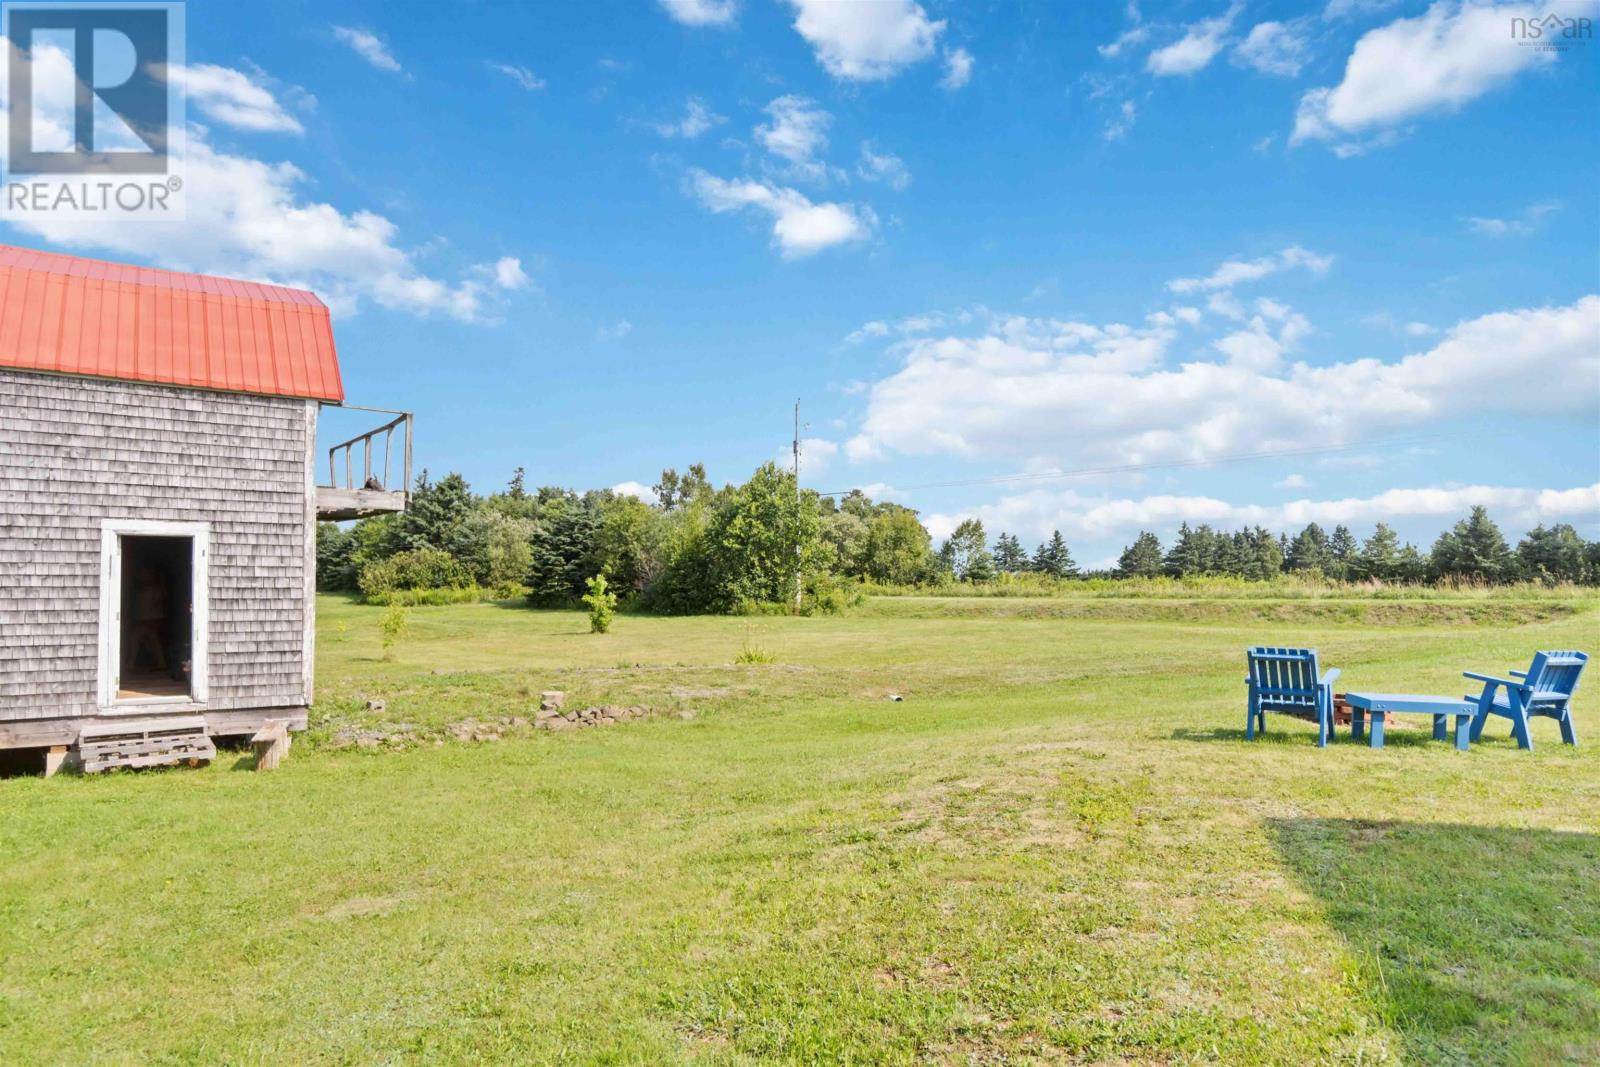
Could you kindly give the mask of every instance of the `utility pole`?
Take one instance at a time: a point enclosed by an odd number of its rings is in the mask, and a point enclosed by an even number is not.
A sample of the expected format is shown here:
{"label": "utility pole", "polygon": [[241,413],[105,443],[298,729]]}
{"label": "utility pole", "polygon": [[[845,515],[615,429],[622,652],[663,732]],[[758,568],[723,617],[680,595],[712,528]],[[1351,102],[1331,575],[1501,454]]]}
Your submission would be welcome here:
{"label": "utility pole", "polygon": [[794,609],[797,615],[802,610],[802,578],[801,571],[802,553],[800,533],[801,527],[801,502],[799,482],[800,464],[800,402],[797,397],[794,408],[793,465],[795,501],[794,531],[796,562],[794,601]]}

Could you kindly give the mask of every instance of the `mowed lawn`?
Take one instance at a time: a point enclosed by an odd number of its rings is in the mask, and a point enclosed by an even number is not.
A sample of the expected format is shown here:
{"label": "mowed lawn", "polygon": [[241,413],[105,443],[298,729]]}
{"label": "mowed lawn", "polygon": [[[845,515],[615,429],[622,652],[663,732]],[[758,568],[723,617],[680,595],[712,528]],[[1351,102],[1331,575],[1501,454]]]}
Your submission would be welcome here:
{"label": "mowed lawn", "polygon": [[[1498,719],[1469,754],[1398,728],[1380,752],[1348,739],[1318,751],[1311,725],[1272,715],[1265,740],[1244,742],[1243,648],[1252,643],[1315,644],[1349,689],[1466,693],[1460,671],[1524,668],[1536,648],[1600,648],[1595,601],[1462,598],[1418,601],[884,599],[837,618],[620,618],[612,635],[589,636],[583,615],[490,605],[416,609],[391,662],[381,660],[377,608],[323,598],[314,728],[275,774],[251,774],[249,754],[226,751],[210,769],[0,781],[0,1060],[4,1063],[768,1062],[1600,1063],[1600,674],[1577,699],[1581,749],[1564,748],[1548,719],[1534,725],[1535,752],[1518,752]],[[541,689],[584,703],[649,704],[649,720],[551,735],[519,727],[482,744],[450,740],[451,723],[531,715]],[[341,727],[401,734],[376,748],[333,747]],[[741,651],[766,652],[775,662],[736,664]]]}

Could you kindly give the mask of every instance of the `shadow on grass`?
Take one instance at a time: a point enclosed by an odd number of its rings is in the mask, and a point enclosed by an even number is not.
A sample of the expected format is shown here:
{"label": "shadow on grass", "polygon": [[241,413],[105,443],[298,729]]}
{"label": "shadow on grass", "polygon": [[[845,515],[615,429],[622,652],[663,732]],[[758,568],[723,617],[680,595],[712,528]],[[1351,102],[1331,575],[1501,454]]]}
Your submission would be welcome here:
{"label": "shadow on grass", "polygon": [[1548,830],[1335,819],[1273,819],[1267,829],[1295,875],[1322,904],[1329,921],[1352,947],[1360,980],[1377,1014],[1402,1038],[1409,1059],[1443,1063],[1600,1063],[1600,835]]}
{"label": "shadow on grass", "polygon": [[[1267,730],[1258,732],[1251,744],[1315,744],[1316,734],[1313,724],[1275,724],[1270,718]],[[1198,729],[1182,727],[1173,730],[1168,736],[1169,740],[1201,742],[1247,742],[1244,728],[1215,727],[1210,729]],[[1454,747],[1452,742],[1439,742],[1432,738],[1431,732],[1406,725],[1398,726],[1391,724],[1385,731],[1385,747],[1400,748],[1411,746],[1435,745],[1443,749]],[[1368,737],[1354,738],[1348,726],[1336,727],[1329,745],[1356,745],[1360,747],[1370,747]]]}
{"label": "shadow on grass", "polygon": [[1314,727],[1302,730],[1291,726],[1272,729],[1270,724],[1266,731],[1258,731],[1255,740],[1249,740],[1243,727],[1234,728],[1218,727],[1205,730],[1184,727],[1173,730],[1169,735],[1169,740],[1209,742],[1247,742],[1253,744],[1315,744],[1316,734]]}

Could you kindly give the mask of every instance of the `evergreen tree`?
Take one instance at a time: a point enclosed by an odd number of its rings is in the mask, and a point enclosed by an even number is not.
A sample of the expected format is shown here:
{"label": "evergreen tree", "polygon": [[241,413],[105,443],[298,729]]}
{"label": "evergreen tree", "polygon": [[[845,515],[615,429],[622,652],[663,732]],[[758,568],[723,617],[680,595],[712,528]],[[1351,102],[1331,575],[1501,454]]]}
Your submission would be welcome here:
{"label": "evergreen tree", "polygon": [[467,483],[459,473],[451,473],[436,483],[430,483],[425,469],[418,478],[406,511],[401,515],[399,531],[400,549],[433,548],[448,552],[456,548],[463,526],[476,504]]}
{"label": "evergreen tree", "polygon": [[1161,545],[1156,535],[1152,533],[1141,531],[1135,541],[1123,551],[1119,559],[1117,571],[1120,577],[1153,577],[1162,574],[1164,559]]}
{"label": "evergreen tree", "polygon": [[1427,577],[1428,561],[1413,544],[1406,543],[1396,557],[1393,572],[1394,579],[1404,583],[1420,583]]}
{"label": "evergreen tree", "polygon": [[1587,564],[1585,552],[1587,546],[1572,525],[1562,523],[1547,529],[1541,524],[1528,533],[1518,545],[1517,555],[1523,574],[1529,578],[1552,582],[1580,582],[1584,580]]}
{"label": "evergreen tree", "polygon": [[1350,580],[1356,577],[1356,566],[1359,554],[1358,543],[1349,528],[1340,523],[1335,529],[1329,541],[1329,555],[1328,564],[1330,576],[1342,581]]}
{"label": "evergreen tree", "polygon": [[1209,568],[1208,547],[1200,531],[1209,531],[1205,525],[1193,531],[1185,521],[1181,525],[1176,539],[1163,561],[1163,569],[1166,574],[1173,577],[1204,574]]}
{"label": "evergreen tree", "polygon": [[1056,578],[1076,577],[1078,569],[1059,530],[1055,530],[1049,540],[1040,544],[1033,557],[1032,569],[1041,574]]}
{"label": "evergreen tree", "polygon": [[1281,538],[1277,538],[1264,528],[1258,525],[1247,533],[1251,549],[1251,558],[1243,575],[1249,580],[1264,581],[1275,578],[1282,572],[1285,560]]}
{"label": "evergreen tree", "polygon": [[1286,562],[1288,570],[1299,572],[1316,571],[1328,572],[1330,559],[1328,538],[1320,526],[1314,522],[1306,526],[1288,547]]}
{"label": "evergreen tree", "polygon": [[1465,578],[1493,583],[1514,579],[1516,560],[1499,529],[1488,516],[1484,506],[1475,506],[1468,517],[1460,521],[1435,542],[1429,562],[1429,572],[1435,578]]}
{"label": "evergreen tree", "polygon": [[532,603],[554,606],[575,602],[585,592],[587,579],[601,570],[597,543],[602,519],[593,499],[568,493],[546,502],[530,542],[532,560],[527,581]]}
{"label": "evergreen tree", "polygon": [[1000,572],[1015,574],[1028,569],[1028,558],[1020,543],[1019,538],[1002,532],[997,538],[993,558],[995,566]]}
{"label": "evergreen tree", "polygon": [[1078,567],[1070,552],[1068,547],[1059,530],[1054,530],[1049,545],[1049,555],[1052,567],[1052,575],[1058,578],[1072,578],[1078,576]]}
{"label": "evergreen tree", "polygon": [[1248,577],[1255,556],[1254,547],[1248,531],[1243,530],[1230,534],[1219,533],[1216,537],[1216,547],[1210,566],[1205,569],[1208,573],[1238,577]]}
{"label": "evergreen tree", "polygon": [[1359,577],[1371,580],[1389,581],[1397,577],[1399,542],[1394,530],[1384,523],[1378,522],[1373,533],[1364,543],[1356,562],[1356,572]]}

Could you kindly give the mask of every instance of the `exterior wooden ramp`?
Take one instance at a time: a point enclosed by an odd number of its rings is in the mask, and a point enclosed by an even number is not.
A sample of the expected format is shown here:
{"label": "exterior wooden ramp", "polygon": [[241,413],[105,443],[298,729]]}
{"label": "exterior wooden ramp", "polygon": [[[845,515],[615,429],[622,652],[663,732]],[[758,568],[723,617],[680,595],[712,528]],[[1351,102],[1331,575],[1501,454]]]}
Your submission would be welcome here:
{"label": "exterior wooden ramp", "polygon": [[77,745],[77,759],[86,774],[124,767],[132,768],[184,764],[195,766],[215,759],[215,747],[208,733],[205,718],[200,715],[98,722],[83,726]]}

